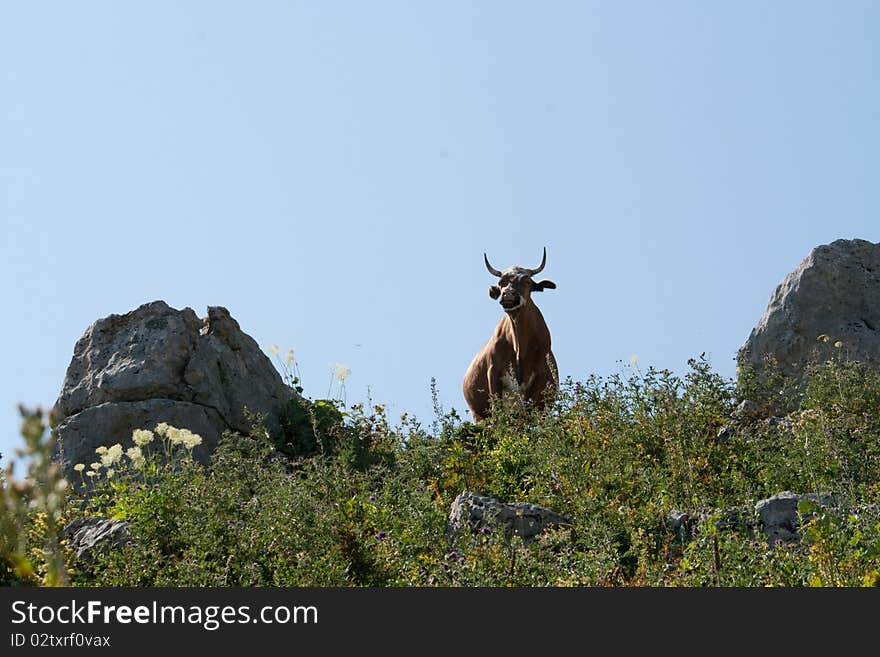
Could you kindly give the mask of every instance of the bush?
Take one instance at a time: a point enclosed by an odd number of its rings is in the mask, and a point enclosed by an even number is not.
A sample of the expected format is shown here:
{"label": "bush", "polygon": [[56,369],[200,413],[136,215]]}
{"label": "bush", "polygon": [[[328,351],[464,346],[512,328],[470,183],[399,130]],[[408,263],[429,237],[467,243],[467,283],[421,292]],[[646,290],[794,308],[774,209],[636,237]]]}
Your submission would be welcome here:
{"label": "bush", "polygon": [[[565,381],[556,400],[541,412],[512,397],[496,401],[490,423],[473,424],[438,406],[430,431],[410,416],[392,425],[381,406],[344,408],[340,402],[299,400],[289,411],[284,438],[276,444],[257,423],[250,435],[226,434],[207,466],[188,457],[192,435],[169,426],[156,431],[155,449],[138,452],[109,445],[69,494],[52,506],[29,503],[38,493],[3,507],[5,583],[50,584],[54,554],[65,560],[72,585],[179,586],[741,586],[874,585],[880,582],[880,419],[880,374],[854,364],[826,363],[814,369],[795,406],[765,406],[762,416],[734,423],[730,416],[745,388],[719,376],[703,357],[692,359],[682,377],[666,370],[629,368],[610,376]],[[497,528],[451,536],[446,527],[450,502],[465,489],[507,501],[530,501],[573,516],[573,525],[543,533],[529,545]],[[826,493],[839,501],[833,508],[803,507],[803,541],[772,546],[748,524],[725,525],[726,508],[752,509],[757,501],[784,490]],[[87,564],[78,562],[58,544],[57,533],[68,520],[91,515],[127,520],[129,543],[103,552]],[[704,520],[674,529],[667,520],[674,509]],[[21,554],[31,555],[31,570],[22,567]]]}

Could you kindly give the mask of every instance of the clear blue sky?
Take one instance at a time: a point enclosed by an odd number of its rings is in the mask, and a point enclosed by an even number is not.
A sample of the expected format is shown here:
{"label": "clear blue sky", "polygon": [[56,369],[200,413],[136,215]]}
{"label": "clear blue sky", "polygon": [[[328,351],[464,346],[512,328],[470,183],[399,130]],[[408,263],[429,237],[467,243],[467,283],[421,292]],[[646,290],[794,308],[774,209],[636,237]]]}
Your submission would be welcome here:
{"label": "clear blue sky", "polygon": [[880,2],[521,2],[499,1],[387,2],[82,2],[4,2],[0,7],[0,184],[3,375],[0,379],[0,453],[19,443],[16,403],[50,407],[57,396],[76,341],[93,320],[157,299],[204,314],[208,305],[225,305],[261,347],[295,348],[307,396],[327,395],[331,362],[350,366],[346,400],[386,402],[394,418],[404,409],[431,424],[430,378],[435,376],[443,405],[466,410],[459,388],[463,372],[502,314],[486,292],[492,280],[481,262],[485,250],[495,266],[536,265],[547,246],[547,274],[559,287],[536,298],[550,326],[562,376],[615,372],[635,354],[641,365],[685,371],[687,358],[706,352],[719,372],[733,377],[735,353],[759,318],[775,286],[815,246],[844,237],[880,241]]}

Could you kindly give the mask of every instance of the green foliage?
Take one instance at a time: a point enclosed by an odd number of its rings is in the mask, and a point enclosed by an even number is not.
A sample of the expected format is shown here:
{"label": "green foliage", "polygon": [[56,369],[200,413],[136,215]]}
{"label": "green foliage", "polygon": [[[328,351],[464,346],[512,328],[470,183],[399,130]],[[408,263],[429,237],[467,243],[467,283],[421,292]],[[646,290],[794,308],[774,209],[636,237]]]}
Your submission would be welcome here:
{"label": "green foliage", "polygon": [[393,458],[391,431],[381,405],[375,407],[373,414],[368,415],[361,404],[353,405],[349,411],[343,410],[341,401],[329,399],[310,400],[302,397],[293,397],[288,403],[281,421],[282,429],[280,438],[275,444],[281,453],[294,459],[320,455],[330,459],[337,458],[360,470],[365,470],[379,461]]}
{"label": "green foliage", "polygon": [[[382,405],[345,407],[338,401],[296,400],[289,409],[282,438],[273,440],[257,421],[250,435],[226,434],[207,466],[190,459],[186,433],[174,434],[177,443],[115,460],[121,450],[110,447],[102,457],[112,464],[76,483],[54,524],[87,515],[126,519],[130,541],[83,564],[64,552],[73,585],[90,586],[836,586],[878,585],[880,578],[880,374],[854,364],[827,363],[815,369],[797,397],[776,395],[786,403],[764,403],[757,417],[733,420],[730,413],[756,382],[723,380],[703,356],[692,360],[682,377],[666,370],[627,368],[614,375],[565,382],[552,405],[540,412],[513,397],[495,401],[491,422],[474,424],[440,407],[434,385],[435,419],[427,430],[412,416],[391,424]],[[573,524],[542,534],[529,544],[497,527],[454,535],[446,532],[450,503],[465,489],[505,501],[530,501],[572,516]],[[727,510],[736,507],[748,520],[757,501],[784,490],[824,493],[839,501],[833,507],[803,502],[800,543],[769,545],[762,532],[746,522],[731,526]],[[44,518],[22,506],[17,517],[6,516],[4,554],[9,581],[13,552],[30,553],[48,537]],[[674,531],[667,519],[674,509],[700,519]],[[765,390],[787,390],[771,377],[761,380]],[[26,583],[46,583],[42,578],[14,576]]]}
{"label": "green foliage", "polygon": [[777,361],[772,355],[767,355],[759,366],[745,361],[740,361],[737,366],[736,396],[738,400],[749,400],[763,406],[769,414],[773,415],[785,413],[797,408],[803,393],[803,381],[785,376]]}
{"label": "green foliage", "polygon": [[53,461],[53,443],[42,411],[18,407],[23,419],[21,432],[25,445],[17,454],[28,459],[28,476],[22,479],[14,477],[14,462],[9,462],[0,475],[0,585],[25,584],[40,584],[50,586],[63,586],[68,584],[68,576],[59,539],[63,510],[69,486],[61,474],[59,465]]}
{"label": "green foliage", "polygon": [[334,400],[319,400],[313,401],[295,395],[288,403],[282,418],[282,434],[277,446],[285,454],[292,457],[306,457],[321,453],[333,454],[336,435],[343,429],[344,414],[339,410],[339,403]]}

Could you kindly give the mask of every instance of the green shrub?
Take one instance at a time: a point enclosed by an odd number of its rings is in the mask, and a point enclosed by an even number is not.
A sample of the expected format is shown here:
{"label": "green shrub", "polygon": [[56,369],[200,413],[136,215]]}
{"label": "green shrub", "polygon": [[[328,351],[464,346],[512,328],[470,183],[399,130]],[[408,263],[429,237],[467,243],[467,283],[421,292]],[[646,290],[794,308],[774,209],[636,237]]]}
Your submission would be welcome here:
{"label": "green shrub", "polygon": [[[832,362],[815,367],[794,406],[765,405],[759,417],[734,422],[730,417],[746,387],[720,377],[701,356],[680,376],[666,370],[628,368],[610,376],[565,381],[552,404],[540,412],[514,397],[495,401],[491,422],[474,424],[439,406],[434,386],[435,418],[429,429],[407,415],[394,425],[381,405],[344,407],[340,402],[299,400],[289,410],[283,438],[275,443],[257,421],[249,435],[226,434],[207,466],[189,458],[193,435],[167,426],[141,452],[108,445],[66,496],[57,497],[53,506],[32,505],[44,476],[14,505],[7,501],[2,522],[4,583],[44,584],[56,582],[57,558],[65,559],[72,584],[82,586],[790,586],[877,585],[880,581],[880,374],[856,364]],[[498,528],[449,535],[446,523],[451,501],[465,489],[506,501],[530,501],[572,516],[572,525],[544,533],[528,545]],[[828,493],[840,502],[835,508],[803,508],[802,542],[769,546],[761,531],[749,525],[725,526],[726,508],[752,509],[757,501],[785,490]],[[56,539],[65,522],[85,515],[126,519],[129,542],[102,552],[88,563],[75,561]],[[674,532],[667,521],[673,509],[704,518]]]}

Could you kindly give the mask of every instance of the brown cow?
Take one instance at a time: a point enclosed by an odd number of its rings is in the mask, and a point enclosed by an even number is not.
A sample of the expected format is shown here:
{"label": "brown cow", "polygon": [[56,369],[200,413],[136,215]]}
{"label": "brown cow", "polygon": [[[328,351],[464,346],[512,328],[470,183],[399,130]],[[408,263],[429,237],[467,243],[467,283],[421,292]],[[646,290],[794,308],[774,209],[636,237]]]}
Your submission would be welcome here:
{"label": "brown cow", "polygon": [[542,314],[531,298],[531,293],[556,288],[556,284],[548,280],[534,281],[532,277],[544,269],[546,262],[546,251],[545,247],[541,264],[535,270],[514,266],[502,271],[493,268],[484,253],[485,264],[489,272],[499,278],[497,285],[489,286],[489,297],[498,300],[505,313],[497,325],[492,337],[475,356],[464,377],[462,392],[476,422],[486,419],[490,411],[490,398],[517,389],[524,399],[539,406],[545,403],[547,390],[558,390],[558,372],[556,362],[551,350],[551,336]]}

